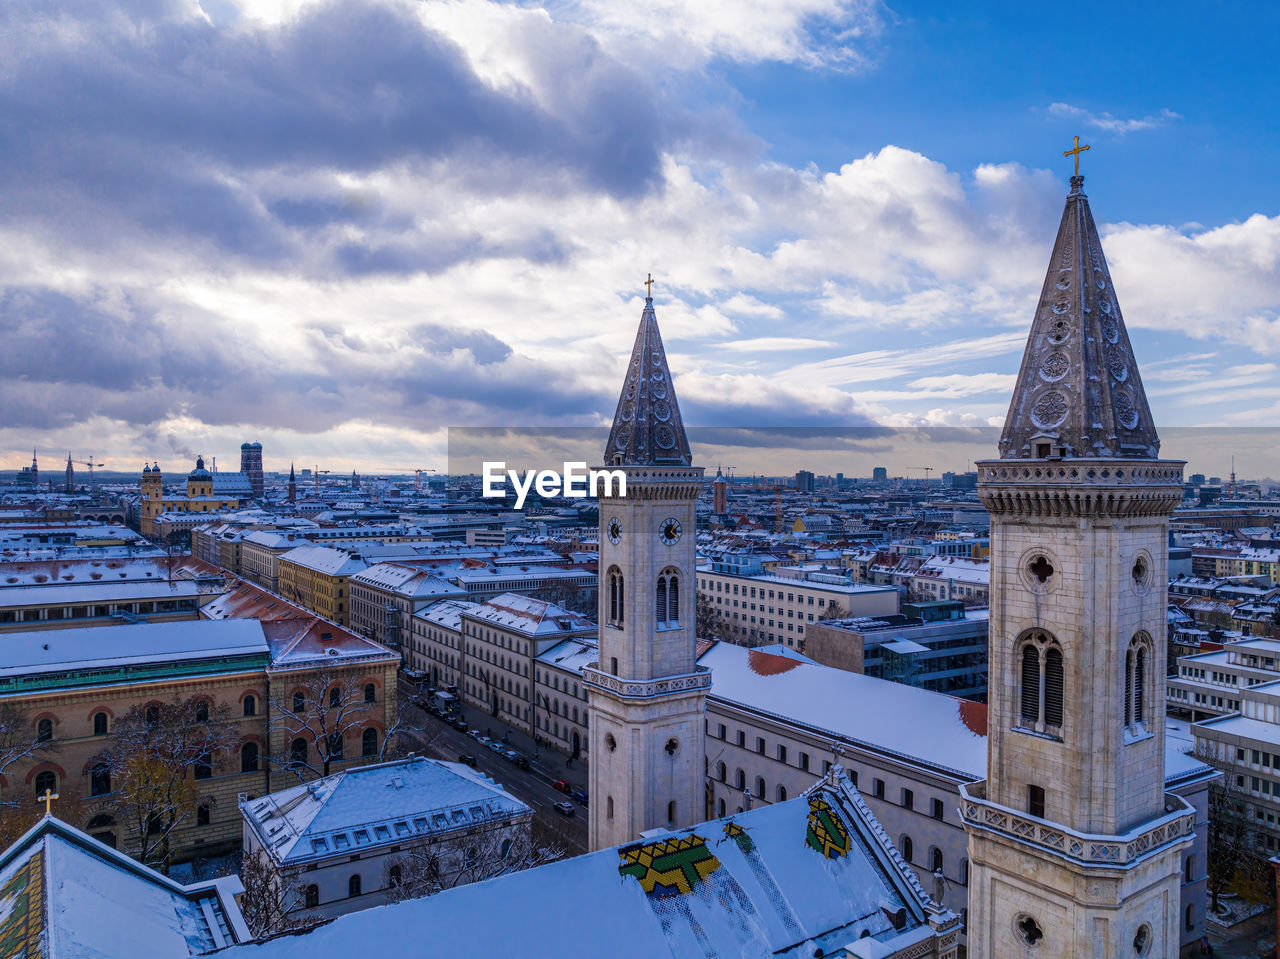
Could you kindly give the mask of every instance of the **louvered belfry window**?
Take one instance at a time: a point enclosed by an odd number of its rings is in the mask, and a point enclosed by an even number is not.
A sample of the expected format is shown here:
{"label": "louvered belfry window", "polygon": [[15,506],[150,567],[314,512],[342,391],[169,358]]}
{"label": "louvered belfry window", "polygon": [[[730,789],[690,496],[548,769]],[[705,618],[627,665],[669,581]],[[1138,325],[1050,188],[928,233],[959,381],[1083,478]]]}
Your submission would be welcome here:
{"label": "louvered belfry window", "polygon": [[1044,703],[1045,722],[1047,726],[1060,727],[1063,723],[1063,659],[1061,650],[1052,647],[1047,650],[1045,657]]}
{"label": "louvered belfry window", "polygon": [[1022,725],[1034,727],[1038,723],[1040,716],[1039,706],[1040,674],[1039,651],[1031,643],[1023,646],[1021,674],[1021,719]]}

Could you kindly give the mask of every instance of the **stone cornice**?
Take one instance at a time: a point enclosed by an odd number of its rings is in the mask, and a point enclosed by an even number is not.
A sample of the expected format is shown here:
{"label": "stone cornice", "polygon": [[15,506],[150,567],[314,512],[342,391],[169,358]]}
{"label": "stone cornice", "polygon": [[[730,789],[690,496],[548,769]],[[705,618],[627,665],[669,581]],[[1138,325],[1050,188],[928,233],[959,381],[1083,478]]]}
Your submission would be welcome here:
{"label": "stone cornice", "polygon": [[1182,502],[1182,461],[1073,458],[1025,460],[1008,459],[981,461],[975,464],[978,470],[978,496],[984,507],[993,515],[1057,516],[1167,516]]}
{"label": "stone cornice", "polygon": [[704,691],[711,687],[711,671],[706,667],[698,667],[691,673],[665,677],[653,680],[626,680],[600,670],[597,664],[591,664],[583,668],[583,680],[586,685],[623,699],[643,700],[679,694]]}
{"label": "stone cornice", "polygon": [[1171,793],[1165,793],[1165,814],[1138,827],[1118,835],[1085,834],[1054,823],[1025,814],[986,800],[986,780],[960,786],[962,819],[968,832],[982,831],[996,834],[1019,843],[1050,852],[1068,860],[1090,867],[1123,868],[1157,851],[1190,840],[1194,834],[1194,808],[1182,798]]}

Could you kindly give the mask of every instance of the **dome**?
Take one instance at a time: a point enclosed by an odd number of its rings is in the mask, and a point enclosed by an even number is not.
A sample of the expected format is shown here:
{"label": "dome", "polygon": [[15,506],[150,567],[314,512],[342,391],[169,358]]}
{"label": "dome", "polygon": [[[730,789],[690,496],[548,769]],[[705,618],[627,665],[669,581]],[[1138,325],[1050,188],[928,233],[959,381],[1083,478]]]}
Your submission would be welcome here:
{"label": "dome", "polygon": [[146,474],[151,474],[151,468],[149,464],[144,464],[144,468],[143,473]]}
{"label": "dome", "polygon": [[208,470],[205,469],[203,457],[198,457],[196,463],[196,468],[188,474],[188,480],[211,480],[212,477]]}

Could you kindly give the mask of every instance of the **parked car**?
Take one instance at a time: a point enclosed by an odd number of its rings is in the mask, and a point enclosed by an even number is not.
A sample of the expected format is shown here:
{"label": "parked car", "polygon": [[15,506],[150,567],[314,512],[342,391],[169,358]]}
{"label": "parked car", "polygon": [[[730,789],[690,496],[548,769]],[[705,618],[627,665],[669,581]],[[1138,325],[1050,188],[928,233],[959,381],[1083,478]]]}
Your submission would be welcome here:
{"label": "parked car", "polygon": [[488,748],[497,753],[502,754],[507,751],[507,746],[499,740],[492,739],[486,744]]}
{"label": "parked car", "polygon": [[514,762],[519,758],[521,758],[521,754],[515,749],[508,749],[503,752],[503,757],[509,761]]}
{"label": "parked car", "polygon": [[553,803],[553,808],[559,813],[567,817],[575,816],[575,808],[570,802],[562,802]]}
{"label": "parked car", "polygon": [[585,807],[588,806],[588,795],[585,791],[573,790],[568,794],[572,800],[580,804]]}
{"label": "parked car", "polygon": [[571,788],[568,782],[564,780],[559,780],[551,784],[553,788],[564,793],[570,793]]}
{"label": "parked car", "polygon": [[519,755],[512,761],[517,768],[525,770],[529,770],[531,765],[529,759],[523,755]]}
{"label": "parked car", "polygon": [[458,762],[473,768],[477,767],[477,761],[475,756],[471,754],[461,754],[458,758]]}
{"label": "parked car", "polygon": [[468,728],[466,721],[460,716],[456,716],[449,720],[451,724],[457,729],[465,732]]}
{"label": "parked car", "polygon": [[486,741],[487,737],[477,729],[470,729],[467,734],[478,741]]}

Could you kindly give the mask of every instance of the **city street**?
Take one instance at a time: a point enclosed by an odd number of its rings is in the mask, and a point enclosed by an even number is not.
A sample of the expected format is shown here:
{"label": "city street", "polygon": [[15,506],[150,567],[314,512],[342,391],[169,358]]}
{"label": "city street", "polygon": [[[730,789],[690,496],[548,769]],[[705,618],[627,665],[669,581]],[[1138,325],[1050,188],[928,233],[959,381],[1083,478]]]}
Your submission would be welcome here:
{"label": "city street", "polygon": [[[463,732],[447,724],[423,708],[409,705],[406,717],[408,727],[403,732],[406,748],[433,757],[455,762],[464,754],[475,756],[477,768],[534,809],[535,818],[563,837],[574,848],[567,850],[572,855],[587,851],[587,808],[575,802],[573,816],[565,817],[553,808],[553,803],[571,801],[568,796],[552,787],[553,782],[564,779],[575,790],[587,791],[587,771],[585,761],[574,761],[572,768],[566,768],[564,754],[543,747],[536,758],[534,744],[530,738],[474,708],[463,705],[461,709],[469,728],[477,728],[494,738],[505,739],[509,745],[529,758],[532,768],[523,770]],[[415,686],[401,681],[399,691],[403,701],[412,703],[418,694]]]}

